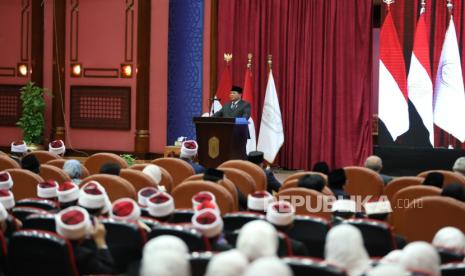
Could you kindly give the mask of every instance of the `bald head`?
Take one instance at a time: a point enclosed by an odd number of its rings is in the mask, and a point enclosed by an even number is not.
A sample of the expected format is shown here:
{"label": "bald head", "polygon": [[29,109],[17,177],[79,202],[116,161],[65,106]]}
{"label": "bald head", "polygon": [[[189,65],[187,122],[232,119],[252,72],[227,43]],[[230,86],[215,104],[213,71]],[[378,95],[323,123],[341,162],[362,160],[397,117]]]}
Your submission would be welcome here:
{"label": "bald head", "polygon": [[380,172],[382,168],[382,162],[381,158],[375,155],[372,155],[367,158],[365,162],[365,167],[370,169],[376,172]]}

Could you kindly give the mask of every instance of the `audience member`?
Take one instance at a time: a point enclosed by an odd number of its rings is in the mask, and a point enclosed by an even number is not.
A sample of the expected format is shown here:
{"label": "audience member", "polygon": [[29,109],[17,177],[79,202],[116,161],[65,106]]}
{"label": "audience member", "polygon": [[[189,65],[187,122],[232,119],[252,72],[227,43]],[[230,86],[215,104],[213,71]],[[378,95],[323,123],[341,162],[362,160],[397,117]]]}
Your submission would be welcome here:
{"label": "audience member", "polygon": [[324,161],[319,161],[314,164],[312,170],[314,172],[318,172],[323,174],[328,175],[330,171],[329,165]]}
{"label": "audience member", "polygon": [[15,160],[20,164],[21,164],[21,158],[25,156],[28,152],[28,149],[26,143],[23,141],[15,141],[11,143],[10,153],[10,157]]}
{"label": "audience member", "polygon": [[250,264],[243,275],[246,276],[267,275],[268,276],[292,276],[293,274],[292,270],[290,269],[288,265],[283,262],[283,261],[276,257],[265,257],[257,260]]}
{"label": "audience member", "polygon": [[108,163],[104,163],[100,168],[99,173],[103,174],[107,174],[119,176],[121,168],[119,164],[111,162],[106,162]]}
{"label": "audience member", "polygon": [[76,206],[78,202],[80,191],[78,186],[72,182],[64,182],[58,186],[57,193],[58,200],[60,204],[60,209],[65,209],[72,206]]}
{"label": "audience member", "polygon": [[465,157],[461,157],[457,159],[454,164],[452,170],[457,173],[463,175],[461,176],[465,176]]}
{"label": "audience member", "polygon": [[199,174],[204,172],[205,168],[201,165],[195,162],[194,161],[197,155],[198,151],[198,145],[196,141],[194,140],[189,140],[183,142],[181,147],[180,156],[181,159],[189,163],[193,168],[195,172],[195,174]]}
{"label": "audience member", "polygon": [[[224,171],[212,168],[207,168],[204,173],[203,180],[215,182],[222,181],[224,178]],[[241,210],[245,210],[247,205],[247,199],[239,189],[236,185],[236,188],[238,199],[239,206]]]}
{"label": "audience member", "polygon": [[307,174],[305,175],[304,175],[298,179],[298,187],[303,188],[305,188],[313,190],[320,192],[322,192],[325,186],[325,179],[321,176],[317,174]]}
{"label": "audience member", "polygon": [[382,160],[381,158],[375,155],[372,155],[367,158],[365,162],[365,167],[370,169],[378,173],[381,177],[385,185],[389,183],[392,179],[392,177],[382,174],[381,171],[383,167]]}
{"label": "audience member", "polygon": [[10,190],[6,189],[0,189],[0,204],[2,204],[6,209],[6,210],[10,212],[11,210],[15,205],[15,201],[13,193]]}
{"label": "audience member", "polygon": [[336,265],[346,270],[349,276],[353,276],[362,274],[370,268],[370,260],[364,246],[362,236],[359,230],[355,227],[349,224],[341,224],[332,228],[327,234],[325,248],[325,258],[328,262]]}
{"label": "audience member", "polygon": [[441,276],[439,265],[440,267],[440,258],[433,246],[426,242],[422,241],[417,241],[408,244],[404,249],[400,260],[400,264],[406,269],[410,271],[416,271],[425,273],[432,276]]}
{"label": "audience member", "polygon": [[328,174],[328,183],[329,187],[335,196],[339,199],[348,199],[349,195],[344,191],[344,185],[345,187],[347,181],[346,177],[345,172],[341,167],[340,169],[336,169],[332,171]]}
{"label": "audience member", "polygon": [[130,198],[120,198],[112,203],[112,206],[110,214],[111,218],[116,219],[114,220],[122,221],[130,223],[137,223],[137,222],[141,215],[141,211],[140,208],[134,200]]}
{"label": "audience member", "polygon": [[211,209],[203,209],[195,213],[191,220],[193,227],[209,240],[212,250],[218,252],[230,250],[232,248],[221,236],[223,229],[223,221],[220,215],[217,210]]}
{"label": "audience member", "polygon": [[462,184],[456,183],[451,183],[443,188],[441,194],[441,196],[445,196],[450,197],[462,202],[465,202],[465,189]]}
{"label": "audience member", "polygon": [[237,240],[236,247],[241,253],[245,255],[250,262],[263,257],[277,256],[278,244],[278,234],[275,228],[269,223],[265,221],[259,220],[255,220],[245,224],[240,230]]}
{"label": "audience member", "polygon": [[274,202],[274,198],[269,192],[265,191],[256,191],[248,195],[247,202],[247,209],[250,211],[265,214],[269,204],[273,202]]}
{"label": "audience member", "polygon": [[41,182],[37,184],[37,197],[45,199],[56,200],[57,198],[58,183],[56,181],[52,180],[48,180],[48,181]]}
{"label": "audience member", "polygon": [[4,171],[3,171],[1,172],[0,173],[0,189],[8,189],[8,190],[12,188],[13,186],[13,180],[11,176],[8,172]]}
{"label": "audience member", "polygon": [[441,190],[443,186],[444,176],[442,173],[438,172],[431,172],[429,173],[428,173],[423,182],[423,185],[434,186],[440,188]]}
{"label": "audience member", "polygon": [[138,203],[141,208],[142,215],[144,216],[148,216],[148,199],[154,195],[159,192],[155,187],[147,187],[140,189],[138,192]]}
{"label": "audience member", "polygon": [[[142,171],[143,173],[147,175],[158,185],[160,185],[162,179],[162,172],[159,166],[152,164],[148,164]],[[159,189],[162,190],[166,190],[164,189]],[[158,187],[161,188],[160,186]]]}
{"label": "audience member", "polygon": [[73,183],[77,184],[75,185],[80,185],[81,181],[82,173],[81,163],[77,160],[73,159],[71,159],[64,162],[63,168],[64,172],[68,174],[70,177]]}
{"label": "audience member", "polygon": [[[76,263],[80,274],[112,274],[115,270],[115,266],[113,258],[109,250],[105,240],[106,232],[104,225],[96,219],[91,219],[87,211],[80,207],[74,206],[60,211],[56,216],[56,229],[57,233],[70,240],[73,246]],[[93,239],[86,239],[86,235],[90,235]]]}
{"label": "audience member", "polygon": [[149,216],[153,217],[159,221],[164,222],[169,222],[172,218],[175,208],[174,201],[171,195],[167,193],[163,192],[158,192],[147,200],[148,210]]}
{"label": "audience member", "polygon": [[398,275],[400,276],[405,275],[409,275],[409,274],[401,265],[397,264],[380,264],[374,268],[366,273],[366,276],[391,276]]}
{"label": "audience member", "polygon": [[386,255],[382,258],[380,259],[379,263],[382,264],[400,264],[401,259],[402,257],[403,251],[399,249],[395,249],[397,250],[393,250]]}
{"label": "audience member", "polygon": [[78,205],[86,209],[90,215],[95,216],[99,216],[107,212],[111,205],[107,194],[104,188],[96,181],[90,181],[84,185],[81,189],[78,201]]}
{"label": "audience member", "polygon": [[260,151],[250,151],[247,157],[247,160],[261,167],[265,173],[266,174],[267,182],[267,191],[270,193],[274,192],[273,191],[277,193],[281,187],[281,183],[276,179],[271,169],[267,169],[265,166],[264,159],[264,153]]}
{"label": "audience member", "polygon": [[63,157],[66,151],[66,148],[64,142],[61,140],[55,140],[49,143],[49,152],[56,154],[59,156]]}
{"label": "audience member", "polygon": [[38,174],[40,173],[40,164],[38,160],[35,155],[31,154],[28,154],[21,159],[21,168],[32,172]]}
{"label": "audience member", "polygon": [[246,257],[238,250],[231,250],[214,255],[212,259],[209,261],[206,272],[205,276],[217,276],[219,275],[224,276],[233,276],[242,275],[248,265],[248,261]]}
{"label": "audience member", "polygon": [[198,205],[202,204],[203,202],[207,201],[211,202],[216,203],[216,199],[213,193],[206,191],[202,191],[200,192],[199,192],[192,197],[192,205],[193,209],[196,209]]}
{"label": "audience member", "polygon": [[458,229],[454,227],[444,227],[438,231],[435,235],[433,239],[432,244],[438,251],[440,255],[442,264],[453,261],[461,261],[464,259],[465,251],[465,235]]}
{"label": "audience member", "polygon": [[357,210],[356,209],[356,202],[352,200],[346,199],[340,199],[333,202],[331,207],[332,217],[332,224],[335,225],[339,224],[345,220],[346,219],[352,218],[354,217]]}

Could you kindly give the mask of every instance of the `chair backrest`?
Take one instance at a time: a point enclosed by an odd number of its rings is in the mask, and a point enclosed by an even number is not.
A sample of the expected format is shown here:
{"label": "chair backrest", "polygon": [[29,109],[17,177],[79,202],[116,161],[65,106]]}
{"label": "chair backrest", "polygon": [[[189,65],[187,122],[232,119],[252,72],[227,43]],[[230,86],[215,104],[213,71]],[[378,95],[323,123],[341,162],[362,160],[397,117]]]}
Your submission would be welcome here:
{"label": "chair backrest", "polygon": [[118,273],[124,273],[127,271],[129,264],[138,261],[142,258],[142,251],[148,235],[136,224],[108,219],[105,219],[101,221],[104,225],[106,230],[106,236],[105,238],[114,261]]}
{"label": "chair backrest", "polygon": [[349,195],[365,197],[370,196],[378,197],[382,195],[384,187],[384,183],[380,175],[372,170],[364,167],[351,166],[347,167],[344,167],[344,169],[348,182],[344,188],[344,189]]}
{"label": "chair backrest", "polygon": [[183,226],[175,225],[161,224],[151,229],[148,238],[151,239],[163,235],[172,235],[177,237],[184,241],[188,247],[190,252],[201,251],[211,251],[211,246],[209,240],[201,235],[199,232],[193,229],[188,229],[181,227]]}
{"label": "chair backrest", "polygon": [[24,222],[29,215],[36,214],[44,214],[42,215],[48,214],[48,212],[38,208],[32,207],[14,207],[12,210],[12,212],[13,216],[22,222]]}
{"label": "chair backrest", "polygon": [[[51,165],[61,169],[63,169],[64,165],[67,160],[65,159],[54,159],[56,160],[51,160],[45,163],[48,165]],[[81,165],[81,179],[82,179],[90,175],[90,174],[87,168],[82,164]]]}
{"label": "chair backrest", "polygon": [[362,234],[363,239],[365,247],[370,257],[383,257],[396,248],[395,242],[390,225],[384,222],[367,219],[350,219],[343,221],[358,228]]}
{"label": "chair backrest", "polygon": [[216,183],[209,181],[198,180],[194,181],[184,182],[173,189],[172,194],[176,208],[179,209],[185,208],[186,209],[192,208],[192,197],[199,192],[204,191],[208,191],[214,194],[222,215],[234,211],[233,199],[227,189],[221,186]]}
{"label": "chair backrest", "polygon": [[[161,167],[160,168],[160,169],[162,173],[161,182],[160,180],[159,186],[164,186],[167,192],[170,194],[173,188],[173,179],[170,173],[165,169]],[[135,164],[128,168],[131,169],[141,171],[149,164]]]}
{"label": "chair backrest", "polygon": [[19,163],[7,155],[0,155],[0,171],[6,170],[9,169],[20,169],[21,167]]}
{"label": "chair backrest", "polygon": [[324,218],[330,220],[332,215],[330,211],[330,204],[331,198],[323,194],[316,191],[304,188],[290,188],[279,192],[276,196],[278,200],[284,200],[289,202],[294,205],[297,215],[313,215]]}
{"label": "chair backrest", "polygon": [[118,155],[111,153],[96,153],[89,157],[88,157],[84,163],[84,165],[88,170],[91,175],[94,174],[98,174],[102,165],[109,162],[118,164],[121,168],[121,169],[129,167],[127,163],[123,158]]}
{"label": "chair backrest", "polygon": [[143,163],[145,164],[135,164],[129,167],[129,169],[131,169],[141,171],[148,165],[150,164],[146,163]]}
{"label": "chair backrest", "polygon": [[441,264],[445,264],[453,262],[462,262],[464,259],[464,252],[458,252],[450,250],[443,248],[437,248],[436,246],[436,251],[437,251],[439,255],[441,260]]}
{"label": "chair backrest", "polygon": [[48,211],[56,209],[59,207],[58,203],[52,200],[45,199],[39,198],[25,198],[15,202],[15,207],[33,207],[41,209],[45,211]]}
{"label": "chair backrest", "polygon": [[131,169],[122,169],[120,173],[120,177],[124,179],[125,179],[132,184],[136,191],[138,191],[143,188],[148,187],[153,187],[158,188],[158,186],[156,182],[150,177],[144,173],[140,171]]}
{"label": "chair backrest", "polygon": [[81,185],[82,186],[89,181],[94,180],[100,183],[105,189],[109,197],[112,202],[119,198],[128,197],[136,200],[137,199],[136,195],[136,191],[131,183],[124,179],[118,176],[106,174],[94,174],[82,180]]}
{"label": "chair backrest", "polygon": [[55,232],[56,230],[55,215],[53,214],[42,214],[38,213],[40,214],[32,214],[30,215],[24,220],[22,228],[25,229],[29,229],[42,230],[46,231]]}
{"label": "chair backrest", "polygon": [[191,223],[191,220],[194,214],[194,210],[190,209],[176,209],[172,215],[172,218],[170,219],[170,223]]}
{"label": "chair backrest", "polygon": [[[292,246],[289,238],[285,233],[279,232],[278,233],[278,251],[277,253],[279,257],[281,257],[292,256],[293,254],[292,250]],[[240,229],[234,231],[233,232],[225,233],[225,237],[229,244],[233,246],[233,247],[237,247],[236,246],[237,239],[240,233]]]}
{"label": "chair backrest", "polygon": [[36,157],[40,164],[44,164],[48,162],[49,161],[57,159],[61,159],[63,158],[54,153],[48,151],[42,150],[38,150],[40,151],[34,151],[27,154],[28,155],[33,155]]}
{"label": "chair backrest", "polygon": [[345,276],[346,272],[342,269],[327,263],[322,260],[315,259],[311,258],[293,257],[286,257],[281,259],[290,267],[293,272],[293,276],[305,276],[309,275],[330,276]]}
{"label": "chair backrest", "polygon": [[9,241],[8,252],[10,267],[12,275],[61,275],[65,276],[70,275],[77,276],[79,273],[74,256],[73,249],[69,241],[62,237],[54,233],[45,231],[33,230],[21,230],[14,233]]}
{"label": "chair backrest", "polygon": [[61,169],[51,165],[43,164],[40,167],[40,171],[39,175],[45,180],[54,180],[58,182],[58,183],[62,183],[67,181],[71,181],[71,180],[70,176]]}
{"label": "chair backrest", "polygon": [[191,270],[191,275],[194,276],[204,276],[206,272],[208,264],[212,258],[214,253],[210,252],[194,252],[189,255],[189,259]]}
{"label": "chair backrest", "polygon": [[219,169],[226,168],[233,168],[241,170],[247,173],[254,179],[256,187],[256,190],[267,190],[267,178],[265,173],[263,169],[259,166],[251,162],[242,160],[230,160],[223,163],[218,167]]}
{"label": "chair backrest", "polygon": [[195,174],[193,167],[187,162],[183,160],[178,158],[168,157],[160,158],[151,161],[151,163],[159,166],[165,169],[171,176],[173,180],[173,188],[174,188],[190,176]]}
{"label": "chair backrest", "polygon": [[464,262],[460,262],[458,263],[451,263],[443,265],[440,267],[442,276],[461,276],[465,275],[465,264]]}
{"label": "chair backrest", "polygon": [[395,193],[404,188],[412,186],[419,185],[423,182],[424,178],[420,177],[417,177],[408,176],[404,177],[399,177],[395,178],[391,181],[389,183],[384,189],[384,195],[386,195],[391,202]]}
{"label": "chair backrest", "polygon": [[324,258],[324,248],[325,244],[326,236],[331,226],[329,221],[325,219],[319,217],[313,216],[301,216],[297,215],[294,219],[294,223],[292,228],[287,230],[286,232],[290,238],[297,240],[303,243],[306,247],[310,256],[313,257]]}
{"label": "chair backrest", "polygon": [[247,196],[255,191],[256,191],[256,185],[254,180],[250,175],[250,174],[242,170],[231,168],[229,168],[225,167],[220,169],[224,172],[226,177],[234,183],[234,184],[240,191],[244,196]]}
{"label": "chair backrest", "polygon": [[7,170],[10,174],[13,180],[14,184],[12,188],[12,192],[14,193],[15,200],[19,200],[25,198],[32,198],[37,196],[37,183],[45,181],[42,177],[30,171],[21,169],[10,169]]}
{"label": "chair backrest", "polygon": [[450,226],[458,228],[463,232],[465,231],[465,204],[452,198],[437,196],[427,196],[418,199],[410,204],[403,214],[404,218],[393,225],[397,233],[398,233],[404,236],[408,242],[420,240],[424,241],[431,242],[437,231],[446,226]]}
{"label": "chair backrest", "polygon": [[444,187],[452,183],[459,183],[463,185],[465,188],[465,177],[462,175],[458,173],[452,172],[454,171],[440,170],[430,170],[428,171],[424,171],[417,175],[418,177],[422,177],[424,178],[431,172],[438,172],[442,174],[443,174],[444,178],[443,187]]}
{"label": "chair backrest", "polygon": [[256,220],[264,220],[266,219],[264,215],[258,213],[246,212],[232,212],[234,213],[229,213],[224,215],[223,220],[224,225],[223,232],[229,232],[227,233],[233,232],[242,228],[242,226],[251,221]]}
{"label": "chair backrest", "polygon": [[[291,188],[298,188],[298,179],[295,178],[283,183],[280,188],[279,191],[282,191]],[[334,196],[333,192],[332,192],[328,186],[324,186],[324,187],[321,193],[322,193],[328,196]]]}
{"label": "chair backrest", "polygon": [[289,181],[296,180],[298,181],[302,176],[310,174],[310,175],[314,174],[316,175],[320,175],[325,181],[325,186],[327,183],[327,175],[326,175],[322,173],[310,171],[306,171],[304,172],[297,172],[290,175],[284,179],[283,184],[283,185],[287,182]]}

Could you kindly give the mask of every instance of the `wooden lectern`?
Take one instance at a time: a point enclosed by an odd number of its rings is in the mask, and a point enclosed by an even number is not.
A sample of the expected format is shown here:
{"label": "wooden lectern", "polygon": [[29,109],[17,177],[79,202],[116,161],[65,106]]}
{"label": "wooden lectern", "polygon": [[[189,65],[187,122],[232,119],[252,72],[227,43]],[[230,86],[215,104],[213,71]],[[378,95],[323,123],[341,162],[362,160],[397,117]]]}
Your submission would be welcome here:
{"label": "wooden lectern", "polygon": [[193,120],[196,126],[197,142],[199,147],[198,152],[199,163],[207,168],[215,168],[227,160],[236,159],[240,159],[242,160],[246,158],[246,145],[248,137],[248,121],[244,118],[228,118],[206,117],[194,117]]}

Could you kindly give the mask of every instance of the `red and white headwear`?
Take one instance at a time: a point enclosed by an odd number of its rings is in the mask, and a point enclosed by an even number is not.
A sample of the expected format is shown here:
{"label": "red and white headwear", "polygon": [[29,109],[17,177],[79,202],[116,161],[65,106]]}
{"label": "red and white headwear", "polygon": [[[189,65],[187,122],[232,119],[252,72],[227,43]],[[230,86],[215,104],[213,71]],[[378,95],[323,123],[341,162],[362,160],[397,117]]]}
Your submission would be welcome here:
{"label": "red and white headwear", "polygon": [[11,143],[11,147],[10,151],[13,153],[23,153],[27,152],[28,149],[26,143],[23,141],[15,141]]}
{"label": "red and white headwear", "polygon": [[92,209],[96,209],[105,208],[107,202],[107,198],[105,189],[96,181],[91,181],[82,186],[78,201],[79,205],[85,208]]}
{"label": "red and white headwear", "polygon": [[0,205],[0,222],[5,221],[8,217],[8,213],[5,207],[1,204]]}
{"label": "red and white headwear", "polygon": [[180,155],[181,158],[191,158],[197,155],[198,149],[198,145],[196,141],[194,140],[183,141],[181,148]]}
{"label": "red and white headwear", "polygon": [[196,209],[198,205],[205,201],[216,202],[216,199],[214,194],[210,192],[206,191],[202,191],[200,192],[199,192],[192,197],[192,201],[193,209]]}
{"label": "red and white headwear", "polygon": [[12,209],[15,205],[14,195],[13,194],[10,190],[6,189],[0,189],[0,204],[2,204],[8,211],[8,209]]}
{"label": "red and white headwear", "polygon": [[58,201],[62,203],[66,203],[78,200],[80,192],[78,186],[75,184],[71,182],[65,182],[61,184],[60,184],[57,191]]}
{"label": "red and white headwear", "polygon": [[3,171],[1,172],[0,173],[0,189],[11,189],[13,185],[13,181],[10,174],[8,172],[4,171]]}
{"label": "red and white headwear", "polygon": [[47,199],[50,198],[56,198],[57,196],[58,184],[56,181],[52,180],[46,180],[48,181],[41,182],[37,184],[37,195],[38,197]]}
{"label": "red and white headwear", "polygon": [[141,212],[140,208],[134,200],[130,198],[121,198],[113,202],[111,212],[111,217],[116,220],[131,222],[136,220],[140,218]]}
{"label": "red and white headwear", "polygon": [[356,211],[356,202],[352,200],[346,199],[340,199],[342,200],[337,200],[332,203],[331,212],[340,212],[355,213]]}
{"label": "red and white headwear", "polygon": [[285,226],[290,225],[294,221],[295,209],[289,202],[283,201],[279,201],[271,204],[268,207],[266,215],[266,220],[271,223],[278,226]]}
{"label": "red and white headwear", "polygon": [[379,201],[374,201],[365,203],[364,206],[365,211],[366,215],[367,215],[387,214],[392,212],[392,208],[390,202],[387,200],[381,200]]}
{"label": "red and white headwear", "polygon": [[72,206],[61,211],[55,216],[56,226],[56,232],[61,235],[68,239],[74,240],[82,238],[89,234],[92,228],[92,224],[88,212],[84,208],[76,206]]}
{"label": "red and white headwear", "polygon": [[209,209],[205,209],[195,213],[191,220],[194,227],[196,229],[200,232],[206,237],[210,238],[220,235],[223,229],[223,222],[221,217],[218,213],[213,210]]}
{"label": "red and white headwear", "polygon": [[270,203],[274,202],[274,198],[271,194],[266,191],[257,191],[253,193],[248,195],[247,204],[249,210],[264,212],[267,210],[268,206]]}
{"label": "red and white headwear", "polygon": [[147,207],[147,202],[150,197],[159,192],[155,187],[146,187],[144,188],[139,190],[138,193],[138,204],[142,207]]}
{"label": "red and white headwear", "polygon": [[169,215],[173,213],[175,209],[174,202],[172,196],[168,194],[163,192],[159,192],[148,199],[148,210],[149,214],[153,217],[164,217]]}
{"label": "red and white headwear", "polygon": [[142,171],[143,173],[147,175],[152,179],[154,180],[154,181],[157,185],[160,184],[162,177],[162,172],[159,166],[152,164],[148,164]]}
{"label": "red and white headwear", "polygon": [[58,155],[61,155],[65,153],[66,149],[63,141],[61,140],[55,140],[49,143],[49,152],[54,153]]}
{"label": "red and white headwear", "polygon": [[213,210],[218,213],[220,213],[220,210],[216,202],[214,202],[206,200],[196,206],[194,210],[196,212],[198,212],[202,210],[208,209]]}

